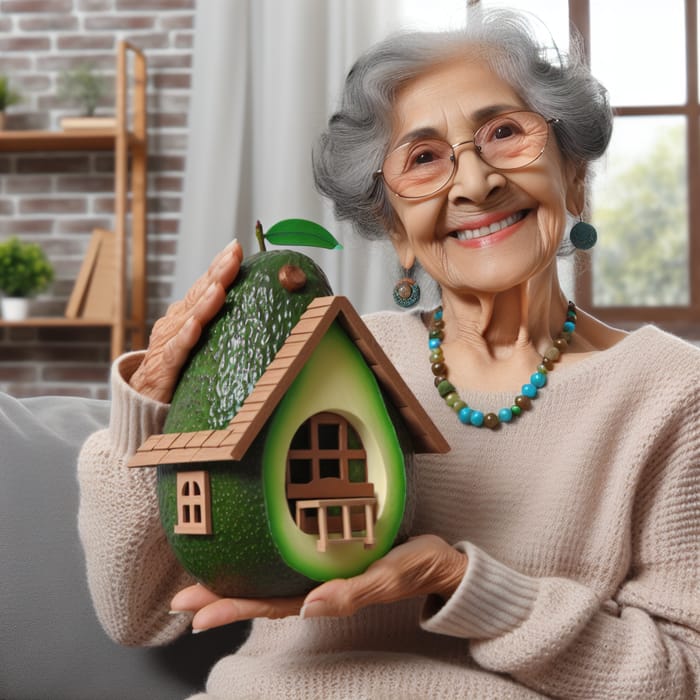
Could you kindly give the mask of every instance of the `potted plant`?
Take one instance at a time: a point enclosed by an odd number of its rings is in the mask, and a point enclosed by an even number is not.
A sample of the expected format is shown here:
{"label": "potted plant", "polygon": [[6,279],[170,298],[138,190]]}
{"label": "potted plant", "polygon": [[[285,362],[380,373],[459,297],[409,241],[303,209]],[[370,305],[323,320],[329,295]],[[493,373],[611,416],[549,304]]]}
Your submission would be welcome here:
{"label": "potted plant", "polygon": [[[59,77],[57,94],[58,98],[76,106],[80,109],[80,117],[66,117],[61,120],[62,128],[90,128],[107,126],[101,123],[107,119],[95,117],[95,111],[103,97],[107,94],[108,86],[106,77],[95,72],[91,63],[80,65],[73,69],[62,72]],[[110,118],[110,124],[114,120]]]}
{"label": "potted plant", "polygon": [[34,295],[46,289],[53,279],[54,275],[54,270],[41,247],[35,243],[22,242],[14,236],[0,243],[0,290],[4,295],[2,299],[2,316],[7,320],[19,320],[27,316],[29,298]]}
{"label": "potted plant", "polygon": [[10,106],[20,101],[21,97],[20,93],[10,87],[9,78],[4,75],[0,75],[0,130],[3,130],[5,125],[5,109]]}

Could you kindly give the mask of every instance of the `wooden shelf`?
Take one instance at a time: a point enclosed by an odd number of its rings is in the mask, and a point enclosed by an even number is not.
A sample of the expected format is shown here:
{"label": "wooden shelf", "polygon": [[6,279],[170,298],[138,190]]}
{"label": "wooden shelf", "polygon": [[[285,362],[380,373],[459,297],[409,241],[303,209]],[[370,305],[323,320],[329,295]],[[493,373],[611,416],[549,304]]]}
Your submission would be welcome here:
{"label": "wooden shelf", "polygon": [[104,320],[80,318],[71,319],[63,317],[30,317],[26,319],[17,321],[11,321],[0,319],[0,327],[23,327],[27,328],[38,327],[111,327],[114,322],[110,319],[102,319]]}
{"label": "wooden shelf", "polygon": [[67,315],[78,317],[34,317],[18,322],[0,320],[0,327],[107,327],[111,329],[111,358],[115,358],[127,349],[141,349],[146,345],[146,189],[147,185],[146,60],[140,49],[125,41],[120,41],[117,52],[115,126],[90,129],[0,131],[0,153],[95,151],[112,151],[114,155],[114,192],[115,198],[113,251],[109,255],[110,264],[108,274],[114,278],[114,296],[105,320],[81,317],[82,308]]}
{"label": "wooden shelf", "polygon": [[[41,152],[109,150],[114,149],[117,137],[117,130],[97,129],[99,130],[49,131],[32,130],[20,131],[0,131],[0,152]],[[129,147],[135,147],[141,144],[141,140],[131,134],[127,134]]]}

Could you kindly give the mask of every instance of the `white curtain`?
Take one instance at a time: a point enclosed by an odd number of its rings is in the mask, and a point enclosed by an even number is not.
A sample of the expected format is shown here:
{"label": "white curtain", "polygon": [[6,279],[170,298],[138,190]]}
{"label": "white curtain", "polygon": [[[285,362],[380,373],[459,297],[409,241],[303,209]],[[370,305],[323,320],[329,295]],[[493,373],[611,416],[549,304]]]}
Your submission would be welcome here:
{"label": "white curtain", "polygon": [[345,247],[342,251],[300,249],[318,261],[329,277],[335,293],[348,296],[360,313],[391,307],[391,290],[399,269],[389,244],[370,243],[358,238],[349,228],[334,221],[330,205],[315,191],[311,173],[311,148],[337,102],[346,72],[362,50],[398,26],[397,0],[199,0],[196,14],[193,76],[183,208],[179,234],[174,297],[180,298],[216,252],[235,236],[240,240],[247,255],[257,251],[253,229],[258,218],[266,228],[280,219],[302,217],[324,224]]}

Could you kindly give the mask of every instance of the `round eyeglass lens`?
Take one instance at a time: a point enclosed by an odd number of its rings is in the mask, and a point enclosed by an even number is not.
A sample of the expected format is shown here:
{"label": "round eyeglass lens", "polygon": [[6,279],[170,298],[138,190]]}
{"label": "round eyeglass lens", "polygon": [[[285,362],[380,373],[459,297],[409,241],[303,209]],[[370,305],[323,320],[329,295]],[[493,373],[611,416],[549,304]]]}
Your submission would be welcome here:
{"label": "round eyeglass lens", "polygon": [[475,132],[474,139],[452,145],[440,138],[432,137],[415,139],[396,148],[385,159],[381,173],[388,187],[399,196],[407,198],[420,198],[436,193],[448,183],[456,168],[455,150],[473,142],[480,159],[498,170],[511,170],[525,167],[537,159],[544,151],[548,137],[548,120],[536,113],[523,111],[502,114],[486,122]]}
{"label": "round eyeglass lens", "polygon": [[397,194],[404,197],[419,197],[433,192],[449,180],[454,168],[454,153],[451,145],[442,139],[434,138],[423,138],[406,143],[392,151],[386,158],[382,169],[383,177],[389,188]]}
{"label": "round eyeglass lens", "polygon": [[482,159],[491,166],[504,170],[516,169],[527,166],[541,155],[546,145],[549,133],[547,120],[539,114],[531,112],[515,112],[502,115],[488,121],[475,132],[474,143]]}

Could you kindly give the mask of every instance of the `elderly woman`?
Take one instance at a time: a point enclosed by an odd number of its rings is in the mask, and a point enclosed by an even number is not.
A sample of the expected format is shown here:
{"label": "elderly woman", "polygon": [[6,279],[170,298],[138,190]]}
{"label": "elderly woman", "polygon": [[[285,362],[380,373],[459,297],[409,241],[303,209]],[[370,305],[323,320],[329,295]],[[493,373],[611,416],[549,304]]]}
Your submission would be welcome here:
{"label": "elderly woman", "polygon": [[[124,468],[124,461],[149,433],[159,431],[181,363],[235,276],[242,256],[237,244],[222,253],[188,297],[157,325],[148,352],[124,357],[114,370],[114,405],[110,432],[96,433],[84,446],[79,470],[82,498],[80,525],[99,619],[114,638],[129,644],[164,644],[191,624],[195,632],[238,620],[256,618],[244,647],[213,667],[204,697],[229,698],[464,698],[700,698],[700,403],[700,351],[649,326],[628,335],[608,327],[567,303],[558,283],[556,260],[565,238],[590,246],[590,227],[567,232],[583,210],[588,163],[604,153],[612,126],[605,93],[576,54],[552,64],[516,15],[496,13],[458,33],[401,35],[374,46],[349,72],[342,104],[314,154],[318,187],[334,201],[337,213],[368,237],[389,236],[406,271],[419,264],[440,287],[441,306],[428,312],[377,313],[366,318],[368,325],[451,445],[450,454],[417,459],[413,537],[353,579],[322,583],[303,599],[225,600],[192,583],[173,558],[159,527],[152,475]],[[401,302],[415,294],[410,278],[396,293]]]}

